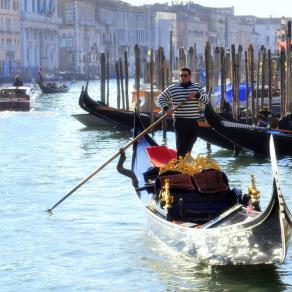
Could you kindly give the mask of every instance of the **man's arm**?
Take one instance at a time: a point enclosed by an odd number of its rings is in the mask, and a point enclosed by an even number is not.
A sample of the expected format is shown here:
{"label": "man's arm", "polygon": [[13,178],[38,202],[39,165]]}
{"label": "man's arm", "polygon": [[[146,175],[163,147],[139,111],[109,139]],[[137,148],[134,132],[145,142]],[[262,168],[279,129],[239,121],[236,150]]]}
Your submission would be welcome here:
{"label": "man's arm", "polygon": [[169,106],[168,106],[171,99],[171,95],[169,89],[169,88],[165,89],[157,98],[157,102],[158,106],[162,108],[165,112],[166,111],[169,109]]}
{"label": "man's arm", "polygon": [[190,94],[187,98],[187,100],[197,99],[199,101],[205,104],[207,104],[209,102],[209,98],[208,95],[202,86],[199,87],[202,87],[198,90],[200,91],[195,92],[195,91],[190,93]]}

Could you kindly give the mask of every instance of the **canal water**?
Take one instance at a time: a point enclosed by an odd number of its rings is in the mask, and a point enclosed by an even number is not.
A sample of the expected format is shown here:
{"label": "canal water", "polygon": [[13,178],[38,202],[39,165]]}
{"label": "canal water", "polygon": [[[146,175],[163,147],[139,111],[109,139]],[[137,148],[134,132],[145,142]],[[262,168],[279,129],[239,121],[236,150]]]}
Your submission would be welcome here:
{"label": "canal water", "polygon": [[[0,291],[292,291],[292,256],[290,247],[286,261],[282,266],[226,266],[220,267],[202,266],[195,262],[190,262],[170,250],[149,231],[146,218],[136,198],[129,180],[116,172],[116,160],[110,164],[58,207],[51,216],[46,211],[88,175],[129,141],[131,133],[112,128],[101,127],[94,129],[87,128],[71,116],[82,111],[77,103],[83,82],[75,84],[69,93],[52,95],[37,95],[31,112],[0,112],[0,178],[0,217],[1,221],[0,244]],[[272,183],[270,159],[254,157],[251,153],[246,152],[236,159],[231,152],[213,146],[211,155],[229,176],[230,183],[247,190],[251,174],[255,174],[258,187],[262,195],[261,206],[265,208],[271,195]],[[292,210],[292,158],[279,159],[280,184],[288,205]],[[199,139],[192,154],[207,154],[206,143]],[[92,81],[89,88],[90,95],[97,100],[99,88],[98,81]],[[111,91],[111,104],[115,106],[115,80],[110,83]],[[168,146],[174,147],[174,133],[168,133]],[[161,132],[155,132],[155,140],[162,142]]]}

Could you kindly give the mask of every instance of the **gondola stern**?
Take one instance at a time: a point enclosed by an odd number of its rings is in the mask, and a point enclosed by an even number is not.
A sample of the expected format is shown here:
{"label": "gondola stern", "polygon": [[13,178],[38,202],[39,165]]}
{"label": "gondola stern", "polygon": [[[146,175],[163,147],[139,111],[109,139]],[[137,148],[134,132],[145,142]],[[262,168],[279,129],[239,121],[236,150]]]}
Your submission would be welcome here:
{"label": "gondola stern", "polygon": [[279,217],[282,245],[282,251],[281,264],[285,259],[287,254],[291,233],[292,221],[292,217],[284,198],[280,188],[278,167],[275,148],[273,135],[271,133],[270,140],[270,154],[271,162],[273,177],[273,193],[276,198]]}

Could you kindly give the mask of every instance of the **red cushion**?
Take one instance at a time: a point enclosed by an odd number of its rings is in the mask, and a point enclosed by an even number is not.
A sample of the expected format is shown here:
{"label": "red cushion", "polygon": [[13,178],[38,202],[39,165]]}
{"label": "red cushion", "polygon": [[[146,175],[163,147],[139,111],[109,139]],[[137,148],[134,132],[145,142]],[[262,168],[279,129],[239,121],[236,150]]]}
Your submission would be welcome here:
{"label": "red cushion", "polygon": [[176,158],[176,150],[167,148],[164,144],[163,146],[155,146],[147,147],[146,150],[149,157],[154,166],[158,167],[162,167],[166,165],[169,161],[175,158]]}

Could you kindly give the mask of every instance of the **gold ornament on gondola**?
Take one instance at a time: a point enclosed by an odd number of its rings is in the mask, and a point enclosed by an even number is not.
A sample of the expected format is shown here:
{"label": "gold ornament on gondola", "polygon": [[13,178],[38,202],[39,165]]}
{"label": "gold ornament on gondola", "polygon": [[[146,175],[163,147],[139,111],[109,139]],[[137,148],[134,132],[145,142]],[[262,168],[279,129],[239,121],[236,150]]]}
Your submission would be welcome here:
{"label": "gold ornament on gondola", "polygon": [[191,175],[191,176],[203,170],[204,169],[208,169],[212,168],[213,169],[220,170],[220,168],[218,164],[217,163],[206,156],[199,155],[195,158],[192,157],[190,153],[187,153],[184,158],[180,156],[179,159],[173,159],[166,164],[165,166],[160,168],[160,174],[167,171],[176,171],[187,174]]}
{"label": "gold ornament on gondola", "polygon": [[251,202],[254,203],[255,203],[259,202],[260,198],[260,193],[257,189],[255,180],[255,176],[253,175],[251,175],[251,184],[248,188],[248,192],[251,198]]}
{"label": "gold ornament on gondola", "polygon": [[168,179],[165,180],[165,184],[162,188],[159,194],[159,198],[162,203],[164,204],[164,208],[170,208],[173,202],[173,196],[170,195],[170,180]]}

